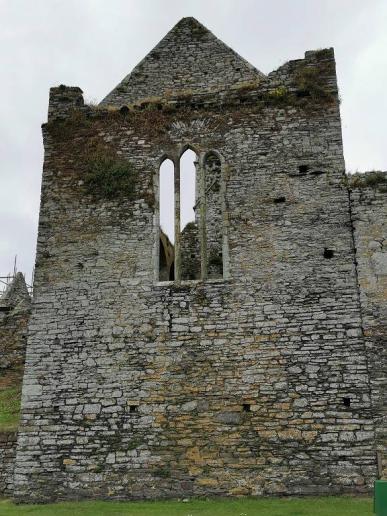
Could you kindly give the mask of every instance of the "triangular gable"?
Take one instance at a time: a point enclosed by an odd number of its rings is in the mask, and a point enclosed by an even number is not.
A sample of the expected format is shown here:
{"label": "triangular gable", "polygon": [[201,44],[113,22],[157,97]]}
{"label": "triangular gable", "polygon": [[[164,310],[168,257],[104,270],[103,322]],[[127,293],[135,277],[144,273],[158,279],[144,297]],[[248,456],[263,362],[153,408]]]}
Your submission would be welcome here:
{"label": "triangular gable", "polygon": [[158,44],[133,70],[122,82],[107,95],[101,104],[119,106],[136,102],[142,99],[152,97],[162,97],[166,95],[214,90],[226,90],[235,84],[258,80],[265,76],[216,37],[193,17],[181,19]]}

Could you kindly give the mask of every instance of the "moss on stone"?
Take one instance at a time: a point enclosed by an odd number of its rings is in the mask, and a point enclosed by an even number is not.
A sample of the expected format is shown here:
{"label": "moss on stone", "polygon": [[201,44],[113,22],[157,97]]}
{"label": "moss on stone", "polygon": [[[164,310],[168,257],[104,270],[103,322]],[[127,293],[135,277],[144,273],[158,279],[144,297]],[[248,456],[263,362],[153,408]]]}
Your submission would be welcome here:
{"label": "moss on stone", "polygon": [[328,90],[322,79],[322,74],[326,71],[324,67],[314,67],[302,66],[297,72],[295,76],[295,82],[299,96],[309,96],[315,101],[330,101],[334,99],[334,96],[332,92]]}
{"label": "moss on stone", "polygon": [[242,93],[256,90],[259,86],[262,80],[258,79],[254,79],[256,80],[244,81],[240,82],[230,88],[234,90],[239,93]]}
{"label": "moss on stone", "polygon": [[264,100],[265,104],[275,106],[294,105],[296,100],[295,96],[291,94],[287,88],[283,86],[280,86],[270,91],[265,95]]}
{"label": "moss on stone", "polygon": [[143,441],[139,439],[133,439],[128,442],[127,447],[128,450],[132,450],[136,449],[143,444]]}
{"label": "moss on stone", "polygon": [[322,59],[329,59],[333,57],[333,54],[332,49],[328,48],[324,48],[316,50],[315,54],[317,58]]}
{"label": "moss on stone", "polygon": [[169,478],[171,477],[171,473],[169,469],[167,468],[159,468],[154,471],[154,475],[160,478]]}
{"label": "moss on stone", "polygon": [[53,138],[58,141],[66,141],[73,138],[75,131],[77,131],[91,128],[93,120],[87,116],[86,112],[82,110],[78,109],[74,109],[68,116],[65,120],[59,119],[52,120],[43,125],[48,131]]}

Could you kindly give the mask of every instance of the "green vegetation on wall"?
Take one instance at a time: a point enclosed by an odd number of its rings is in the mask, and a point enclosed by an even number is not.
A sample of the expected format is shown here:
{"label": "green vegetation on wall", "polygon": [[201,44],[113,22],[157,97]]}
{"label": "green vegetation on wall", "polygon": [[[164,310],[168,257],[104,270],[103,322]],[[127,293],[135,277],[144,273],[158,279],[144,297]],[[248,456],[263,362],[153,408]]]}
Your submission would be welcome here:
{"label": "green vegetation on wall", "polygon": [[328,91],[322,80],[322,72],[320,68],[314,68],[305,66],[299,69],[295,77],[295,81],[298,91],[301,95],[305,95],[310,96],[313,100],[328,101],[333,99],[332,92]]}
{"label": "green vegetation on wall", "polygon": [[21,386],[15,387],[7,387],[0,390],[0,431],[12,431],[17,430],[19,422],[20,408]]}
{"label": "green vegetation on wall", "polygon": [[364,173],[358,173],[352,174],[347,176],[347,183],[350,188],[354,189],[373,188],[378,190],[382,192],[387,192],[387,172],[377,171],[371,171]]}
{"label": "green vegetation on wall", "polygon": [[136,175],[133,165],[129,161],[112,156],[108,154],[99,153],[92,156],[87,160],[87,170],[84,181],[84,186],[86,193],[90,194],[97,198],[111,199],[122,198],[133,199],[135,193]]}

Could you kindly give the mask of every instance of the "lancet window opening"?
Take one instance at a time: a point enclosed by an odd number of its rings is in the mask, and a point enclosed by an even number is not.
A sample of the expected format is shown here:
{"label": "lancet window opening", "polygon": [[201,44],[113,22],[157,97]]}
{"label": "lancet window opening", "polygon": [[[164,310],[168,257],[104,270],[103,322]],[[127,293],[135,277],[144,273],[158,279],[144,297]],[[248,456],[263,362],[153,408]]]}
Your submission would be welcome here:
{"label": "lancet window opening", "polygon": [[220,279],[225,277],[225,259],[227,255],[227,245],[225,219],[225,187],[222,158],[214,151],[197,154],[188,146],[176,161],[166,159],[161,163],[156,180],[158,199],[157,234],[156,279],[160,281],[173,281]]}
{"label": "lancet window opening", "polygon": [[167,159],[162,162],[159,170],[158,181],[158,204],[159,208],[158,213],[158,264],[158,279],[161,281],[169,281],[174,279],[175,259],[174,247],[175,239],[175,230],[174,219],[175,215],[174,208],[174,164],[172,160]]}

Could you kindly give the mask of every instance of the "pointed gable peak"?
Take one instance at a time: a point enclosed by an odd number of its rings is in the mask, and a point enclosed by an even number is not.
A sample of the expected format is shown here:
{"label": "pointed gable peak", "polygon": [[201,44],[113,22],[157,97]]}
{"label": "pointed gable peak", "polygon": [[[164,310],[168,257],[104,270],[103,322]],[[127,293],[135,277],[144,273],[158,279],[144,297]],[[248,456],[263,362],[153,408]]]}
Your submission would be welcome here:
{"label": "pointed gable peak", "polygon": [[175,32],[185,31],[186,33],[190,33],[194,37],[198,37],[208,35],[211,37],[215,37],[214,34],[195,18],[193,17],[183,17],[177,22],[167,34],[166,36],[171,34]]}
{"label": "pointed gable peak", "polygon": [[198,41],[203,38],[209,40],[217,40],[218,44],[222,45],[227,48],[233,52],[232,49],[225,44],[219,39],[206,27],[195,18],[193,17],[183,17],[178,21],[160,42],[159,45],[165,38],[176,37],[179,39],[183,38],[188,38],[194,41]]}
{"label": "pointed gable peak", "polygon": [[210,31],[204,27],[196,18],[192,17],[183,17],[178,21],[172,29],[173,30],[177,27],[185,27],[194,30],[199,28],[203,28],[208,32]]}
{"label": "pointed gable peak", "polygon": [[226,90],[238,83],[260,79],[265,76],[219,39],[208,29],[193,17],[186,17],[181,19],[117,87],[103,100],[101,104],[119,106],[136,102],[142,99],[154,96],[162,97],[167,94],[184,92],[198,93],[211,90]]}

